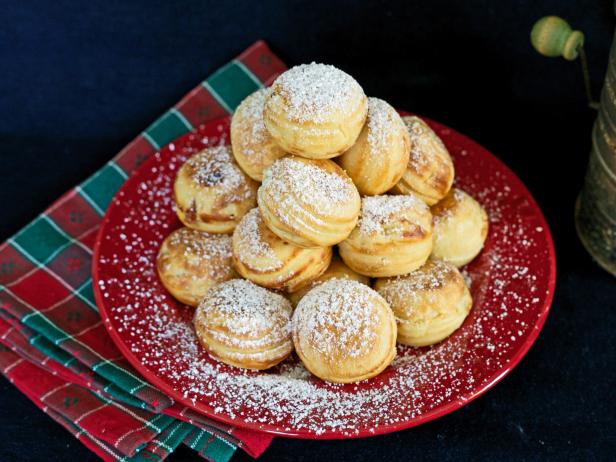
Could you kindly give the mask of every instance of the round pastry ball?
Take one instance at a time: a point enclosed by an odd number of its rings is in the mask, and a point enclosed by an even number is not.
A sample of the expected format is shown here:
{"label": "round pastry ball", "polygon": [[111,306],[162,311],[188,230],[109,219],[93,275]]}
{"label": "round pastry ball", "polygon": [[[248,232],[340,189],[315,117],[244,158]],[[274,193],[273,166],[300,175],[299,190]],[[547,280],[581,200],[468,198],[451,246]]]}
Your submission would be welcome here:
{"label": "round pastry ball", "polygon": [[342,166],[352,179],[362,195],[376,195],[384,193],[393,187],[403,175],[409,162],[410,146],[409,135],[405,125],[401,118],[394,108],[381,99],[370,97],[368,101],[368,118],[355,144],[337,159],[338,163]]}
{"label": "round pastry ball", "polygon": [[269,368],[281,362],[292,352],[291,327],[292,306],[288,300],[281,295],[269,291],[249,281],[241,279],[231,279],[212,288],[198,306],[193,321],[199,341],[212,356],[223,362],[240,368],[260,370]]}
{"label": "round pastry ball", "polygon": [[293,316],[293,340],[298,356],[309,371],[318,377],[329,382],[344,383],[356,382],[376,376],[390,364],[396,353],[396,325],[393,313],[387,302],[376,292],[367,286],[354,280],[338,279],[331,279],[309,291],[300,301]]}
{"label": "round pastry ball", "polygon": [[429,205],[433,205],[443,198],[449,191],[453,183],[455,172],[452,160],[447,149],[441,140],[431,128],[422,120],[415,116],[404,116],[403,120],[410,136],[410,158],[404,174],[398,183],[392,188],[391,192],[399,194],[414,193]]}
{"label": "round pastry ball", "polygon": [[157,257],[157,270],[162,283],[171,294],[181,302],[191,306],[196,307],[206,293],[213,285],[237,277],[232,264],[232,252],[231,237],[227,235],[212,234],[183,227],[174,231],[164,240]]}
{"label": "round pastry ball", "polygon": [[178,217],[188,227],[213,233],[231,233],[243,215],[256,205],[256,197],[257,183],[247,176],[235,162],[229,146],[218,146],[204,149],[187,160],[179,170],[174,184],[173,193]]}
{"label": "round pastry ball", "polygon": [[324,247],[331,246],[343,240],[351,233],[357,221],[361,204],[360,196],[351,179],[337,164],[330,160],[312,160],[294,156],[288,156],[276,161],[265,171],[263,182],[258,191],[258,203],[263,218],[268,228],[282,239],[301,247]]}
{"label": "round pastry ball", "polygon": [[446,197],[431,208],[434,218],[434,239],[433,258],[447,261],[459,267],[468,263],[478,255],[483,247],[488,233],[488,217],[484,208],[468,194],[457,188],[453,188]]}
{"label": "round pastry ball", "polygon": [[351,269],[337,256],[333,256],[330,264],[326,271],[307,285],[292,293],[288,297],[294,306],[296,306],[303,296],[312,288],[326,281],[334,278],[355,280],[364,284],[370,287],[370,279],[366,276],[359,274]]}
{"label": "round pastry ball", "polygon": [[269,132],[282,149],[290,153],[313,159],[323,159],[337,156],[354,144],[365,122],[367,113],[367,100],[361,86],[348,74],[330,65],[312,63],[293,67],[279,76],[274,82],[266,99],[264,111],[264,122]]}
{"label": "round pastry ball", "polygon": [[240,275],[264,287],[292,292],[306,285],[319,276],[327,269],[332,257],[332,247],[300,248],[281,239],[269,230],[265,224],[257,207],[243,217],[233,234],[232,244],[234,265]]}
{"label": "round pastry ball", "polygon": [[275,142],[266,129],[263,120],[263,110],[268,89],[259,89],[244,99],[233,114],[230,129],[231,142],[233,154],[237,162],[244,172],[254,180],[260,182],[263,175],[263,170],[277,159],[286,155],[285,151]]}
{"label": "round pastry ball", "polygon": [[391,307],[396,318],[398,329],[398,342],[402,344],[419,347],[438,343],[446,338],[459,328],[471,310],[472,300],[470,293],[461,274],[454,265],[441,261],[429,260],[420,269],[403,276],[379,279],[375,283],[375,290],[387,300]]}
{"label": "round pastry ball", "polygon": [[346,240],[339,244],[340,255],[346,264],[358,273],[373,277],[381,277],[401,275],[417,269],[425,263],[431,253],[433,244],[433,230],[432,217],[429,207],[416,196],[410,194],[397,196],[367,196],[362,199],[361,215],[357,226]]}

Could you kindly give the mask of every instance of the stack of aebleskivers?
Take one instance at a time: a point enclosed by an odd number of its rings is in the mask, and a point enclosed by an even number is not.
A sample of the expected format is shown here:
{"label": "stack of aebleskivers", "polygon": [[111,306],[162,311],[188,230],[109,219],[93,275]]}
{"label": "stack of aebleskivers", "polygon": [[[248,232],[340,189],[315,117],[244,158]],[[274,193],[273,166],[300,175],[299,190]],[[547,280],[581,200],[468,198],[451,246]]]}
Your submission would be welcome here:
{"label": "stack of aebleskivers", "polygon": [[479,254],[488,233],[487,213],[470,195],[453,187],[454,167],[445,145],[423,120],[415,116],[402,117],[384,100],[366,97],[360,85],[351,76],[332,66],[314,63],[295,67],[280,75],[270,88],[258,90],[243,101],[232,116],[231,145],[208,148],[188,159],[178,172],[173,189],[178,216],[186,227],[176,230],[163,242],[157,261],[161,282],[179,301],[197,307],[193,321],[199,340],[212,356],[227,364],[250,369],[266,369],[282,361],[295,350],[307,369],[324,380],[343,383],[371,378],[385,369],[396,355],[396,342],[418,347],[440,342],[460,326],[472,307],[471,295],[458,269]]}

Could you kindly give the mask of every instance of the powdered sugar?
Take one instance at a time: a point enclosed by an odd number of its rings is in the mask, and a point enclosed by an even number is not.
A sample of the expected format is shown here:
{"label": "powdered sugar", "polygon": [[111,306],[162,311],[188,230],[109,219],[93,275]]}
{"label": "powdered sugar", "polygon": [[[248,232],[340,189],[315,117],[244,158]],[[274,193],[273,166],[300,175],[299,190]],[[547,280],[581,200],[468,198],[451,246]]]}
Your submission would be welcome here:
{"label": "powdered sugar", "polygon": [[[447,149],[440,139],[422,120],[415,116],[404,116],[403,121],[410,135],[411,144],[411,148],[409,160],[409,164],[414,171],[419,172],[424,171],[433,160],[429,155],[439,154],[446,157],[447,153]],[[440,149],[434,150],[435,146]]]}
{"label": "powdered sugar", "polygon": [[376,340],[379,315],[375,300],[381,298],[365,285],[353,280],[333,278],[310,290],[299,302],[293,320],[294,325],[299,337],[305,339],[315,351],[320,352],[326,360],[334,361],[344,357],[359,358],[369,353]]}
{"label": "powdered sugar", "polygon": [[337,171],[329,171],[321,167],[319,162],[323,163],[328,161],[310,161],[291,156],[277,160],[265,171],[262,186],[271,196],[280,202],[279,210],[285,210],[296,211],[300,214],[305,213],[305,208],[315,208],[322,214],[331,216],[339,213],[341,206],[347,206],[358,194],[355,187],[349,178]]}
{"label": "powdered sugar", "polygon": [[250,95],[242,102],[233,115],[233,130],[236,130],[242,138],[241,146],[243,155],[255,158],[254,160],[260,159],[266,157],[266,152],[260,149],[254,148],[261,145],[270,139],[270,135],[265,127],[263,120],[263,110],[266,98],[270,91],[270,88],[261,88]]}
{"label": "powdered sugar", "polygon": [[[468,201],[472,202],[474,199],[459,188],[453,186],[452,188],[446,197],[439,203],[433,206],[433,219],[435,225],[444,224],[450,222],[455,217],[459,207],[464,201]],[[440,237],[437,233],[436,239],[440,239]]]}
{"label": "powdered sugar", "polygon": [[222,260],[231,258],[231,241],[230,236],[222,234],[212,234],[187,228],[182,228],[172,233],[169,237],[168,244],[173,247],[182,247],[184,256],[193,260],[195,265],[207,264],[207,262],[214,259],[218,259]]}
{"label": "powdered sugar", "polygon": [[195,183],[202,187],[215,187],[222,193],[241,193],[245,198],[252,196],[252,191],[247,187],[247,178],[236,163],[233,157],[229,146],[220,145],[206,149],[193,156],[187,160],[183,168],[187,169],[190,177]]}
{"label": "powdered sugar", "polygon": [[184,279],[189,278],[194,281],[202,280],[205,274],[213,280],[221,280],[228,279],[233,273],[231,262],[232,255],[231,236],[219,234],[212,234],[183,227],[175,231],[170,235],[161,249],[161,255],[166,263],[162,267],[163,273],[167,265],[173,266],[179,254],[179,268],[186,267],[181,272]]}
{"label": "powdered sugar", "polygon": [[263,112],[267,95],[269,94],[269,88],[266,88],[258,90],[246,98],[242,103],[237,110],[238,120],[233,122],[238,124],[238,129],[248,136],[246,143],[243,144],[243,154],[250,156],[255,156],[263,154],[251,148],[267,140],[270,136],[266,129],[263,119]]}
{"label": "powdered sugar", "polygon": [[395,130],[400,130],[403,128],[400,117],[393,107],[390,106],[386,101],[372,97],[368,97],[368,119],[367,123],[368,129],[368,133],[367,140],[373,152],[385,154],[387,152],[391,137]]}
{"label": "powdered sugar", "polygon": [[227,337],[239,336],[238,341],[241,345],[249,344],[252,339],[262,341],[265,333],[270,337],[269,342],[281,340],[290,333],[290,314],[292,309],[289,301],[280,295],[269,291],[249,281],[242,279],[234,279],[219,284],[210,290],[199,306],[196,314],[197,320],[202,319],[206,327],[212,323],[207,320],[212,318],[215,324],[219,324],[224,328],[221,334]]}
{"label": "powdered sugar", "polygon": [[263,226],[263,222],[258,208],[254,208],[245,215],[240,222],[234,233],[234,237],[238,253],[242,258],[246,260],[257,259],[261,262],[260,269],[264,271],[273,271],[283,267],[285,263],[279,259],[267,241],[264,240],[262,232]]}
{"label": "powdered sugar", "polygon": [[354,112],[363,101],[363,91],[357,82],[351,76],[331,65],[313,63],[293,67],[279,76],[272,85],[272,94],[275,99],[280,95],[284,103],[287,116],[294,121],[301,122],[323,123],[328,121],[333,113],[339,113],[343,116]]}
{"label": "powdered sugar", "polygon": [[444,286],[447,281],[456,276],[457,270],[453,265],[439,260],[429,260],[425,267],[423,267],[406,275],[395,277],[398,281],[402,280],[404,284],[397,284],[392,288],[401,294],[402,297],[410,296],[417,291],[426,291],[439,289]]}
{"label": "powdered sugar", "polygon": [[358,227],[359,231],[364,234],[375,234],[384,233],[384,226],[401,219],[400,215],[408,212],[424,214],[428,212],[428,206],[416,196],[411,194],[407,195],[397,195],[367,196],[362,199],[362,205]]}

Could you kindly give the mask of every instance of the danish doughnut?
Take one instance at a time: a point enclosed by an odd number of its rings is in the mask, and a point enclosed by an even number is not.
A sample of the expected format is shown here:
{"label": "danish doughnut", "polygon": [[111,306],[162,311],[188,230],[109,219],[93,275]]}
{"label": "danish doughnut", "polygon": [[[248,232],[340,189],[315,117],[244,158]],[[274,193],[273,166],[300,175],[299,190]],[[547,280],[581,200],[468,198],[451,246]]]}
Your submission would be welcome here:
{"label": "danish doughnut", "polygon": [[441,261],[429,260],[426,264],[417,270],[406,275],[390,278],[378,279],[375,283],[375,288],[389,303],[396,318],[398,329],[398,343],[414,346],[423,346],[435,344],[443,340],[460,327],[470,311],[472,306],[472,298],[461,274],[454,265]]}
{"label": "danish doughnut", "polygon": [[231,233],[243,215],[255,206],[257,183],[247,176],[240,168],[235,161],[228,146],[209,147],[196,154],[187,160],[179,170],[174,184],[173,193],[178,217],[188,227],[213,233]]}
{"label": "danish doughnut", "polygon": [[432,216],[427,204],[411,194],[396,196],[367,196],[362,199],[361,217],[357,225],[348,238],[339,244],[340,256],[349,267],[358,273],[373,277],[382,277],[400,275],[414,270],[423,265],[431,253],[433,244],[433,231]]}
{"label": "danish doughnut", "polygon": [[232,151],[237,162],[244,172],[254,180],[260,182],[263,176],[263,170],[273,163],[277,159],[287,154],[271,137],[263,122],[263,110],[268,89],[260,89],[245,98],[235,111],[232,117],[230,132]]}
{"label": "danish doughnut", "polygon": [[432,207],[432,212],[434,216],[434,239],[433,258],[448,261],[459,267],[468,263],[478,255],[483,247],[488,233],[488,217],[486,212],[480,204],[468,194],[457,188],[453,188],[446,197]]}
{"label": "danish doughnut", "polygon": [[367,286],[356,281],[343,279],[331,279],[310,290],[299,302],[293,316],[293,341],[298,355],[307,369],[319,378],[330,382],[345,383],[361,381],[377,375],[391,363],[396,353],[396,325],[393,313],[387,302],[376,292]]}
{"label": "danish doughnut", "polygon": [[433,205],[443,198],[449,191],[453,183],[455,172],[452,160],[447,149],[441,140],[431,128],[422,120],[415,116],[404,116],[403,120],[410,136],[410,155],[407,167],[401,179],[392,189],[392,193],[404,194],[413,193],[423,200],[429,205]]}
{"label": "danish doughnut", "polygon": [[331,246],[343,240],[351,233],[357,221],[361,204],[359,193],[349,177],[338,165],[330,160],[312,160],[294,156],[288,156],[274,162],[265,172],[263,182],[258,191],[258,203],[263,218],[267,226],[282,239],[300,247],[324,247]]}
{"label": "danish doughnut", "polygon": [[367,112],[367,100],[361,86],[348,74],[330,65],[312,63],[293,67],[279,76],[274,82],[266,99],[264,111],[264,123],[271,135],[284,151],[309,158],[320,159],[335,157],[353,145],[365,123]]}
{"label": "danish doughnut", "polygon": [[384,193],[393,187],[400,179],[407,168],[409,161],[410,147],[409,134],[403,121],[394,108],[381,99],[370,97],[368,101],[368,118],[355,144],[340,156],[336,161],[342,166],[352,179],[362,195],[376,195]]}
{"label": "danish doughnut", "polygon": [[243,217],[234,232],[232,242],[234,264],[239,274],[248,279],[264,287],[292,292],[306,285],[319,276],[327,269],[332,257],[332,247],[301,248],[284,241],[269,230],[263,221],[259,211],[256,207]]}
{"label": "danish doughnut", "polygon": [[291,339],[291,326],[292,307],[289,301],[281,295],[269,291],[246,280],[232,279],[213,287],[199,304],[194,317],[194,325],[198,339],[205,349],[214,357],[227,364],[242,368],[260,370],[269,368],[281,362],[292,352],[293,346]]}
{"label": "danish doughnut", "polygon": [[212,234],[183,227],[174,231],[164,240],[157,257],[157,270],[162,283],[171,294],[181,302],[190,306],[196,307],[210,287],[218,283],[237,277],[232,265],[231,237],[227,235]]}

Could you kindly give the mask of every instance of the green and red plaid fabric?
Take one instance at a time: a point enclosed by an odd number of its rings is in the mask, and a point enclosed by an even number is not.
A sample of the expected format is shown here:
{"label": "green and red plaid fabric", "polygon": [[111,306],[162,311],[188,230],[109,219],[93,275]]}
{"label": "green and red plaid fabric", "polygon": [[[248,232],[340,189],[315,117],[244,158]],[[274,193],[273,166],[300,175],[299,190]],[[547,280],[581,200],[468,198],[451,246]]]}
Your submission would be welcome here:
{"label": "green and red plaid fabric", "polygon": [[271,436],[239,429],[217,422],[177,404],[142,378],[123,357],[106,333],[93,298],[91,272],[92,247],[103,215],[117,189],[142,162],[163,146],[203,123],[230,114],[243,99],[255,90],[269,84],[286,68],[263,41],[259,41],[201,83],[155,122],[101,169],[52,204],[45,212],[0,246],[0,372],[38,406],[105,461],[162,460],[180,444],[187,444],[206,459],[218,462],[228,461],[238,446],[256,458],[271,443]]}

